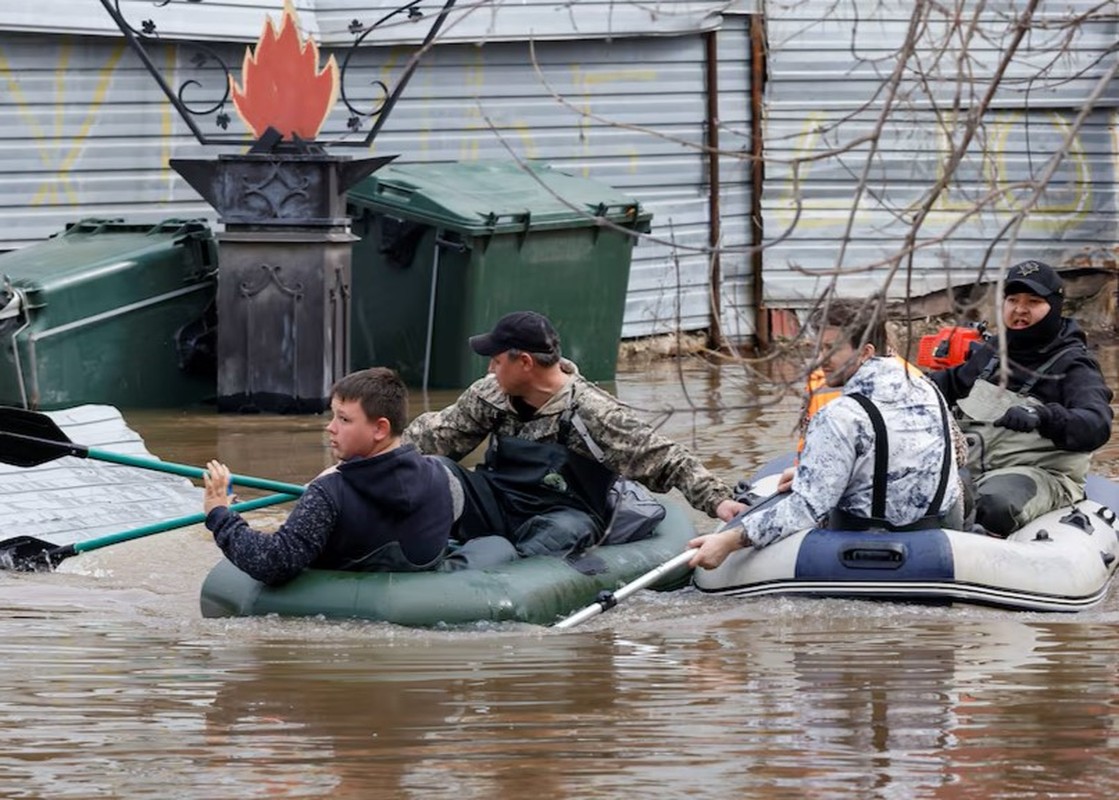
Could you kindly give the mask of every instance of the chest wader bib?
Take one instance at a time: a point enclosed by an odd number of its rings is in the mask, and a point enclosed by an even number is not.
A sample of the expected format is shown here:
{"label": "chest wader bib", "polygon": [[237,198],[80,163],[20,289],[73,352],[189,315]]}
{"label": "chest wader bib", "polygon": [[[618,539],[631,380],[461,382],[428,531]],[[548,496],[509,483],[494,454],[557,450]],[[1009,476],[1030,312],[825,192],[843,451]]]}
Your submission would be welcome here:
{"label": "chest wader bib", "polygon": [[993,422],[1014,405],[1039,406],[1044,404],[1027,394],[1062,356],[1079,348],[1078,344],[1059,352],[1039,367],[1025,384],[1016,393],[990,382],[998,362],[994,356],[981,373],[968,397],[959,400],[960,424],[969,445],[968,467],[974,481],[976,521],[991,534],[1004,537],[1046,512],[1078,501],[1084,497],[1084,483],[1090,463],[1090,454],[1061,450],[1049,439],[1036,432],[1018,432],[994,426]]}
{"label": "chest wader bib", "polygon": [[997,357],[991,359],[980,375],[968,396],[957,401],[957,406],[961,412],[959,422],[969,445],[968,469],[977,480],[985,473],[995,470],[1022,467],[1037,469],[1047,474],[1065,489],[1072,501],[1080,500],[1090,463],[1090,453],[1080,453],[1058,449],[1054,442],[1036,431],[1020,432],[994,426],[993,422],[1014,406],[1040,407],[1044,403],[1027,394],[1063,355],[1079,349],[1078,345],[1059,352],[1039,367],[1025,384],[1015,392],[997,385],[989,380],[997,367]]}
{"label": "chest wader bib", "polygon": [[[471,472],[460,467],[456,473],[463,479],[467,497],[466,508],[459,523],[458,538],[466,540],[486,535],[499,534],[507,538],[522,556],[550,553],[565,553],[587,547],[599,541],[609,520],[608,494],[617,476],[602,464],[583,456],[556,442],[531,441],[519,437],[493,434],[483,462]],[[570,415],[565,414],[560,426],[560,439],[570,430]]]}

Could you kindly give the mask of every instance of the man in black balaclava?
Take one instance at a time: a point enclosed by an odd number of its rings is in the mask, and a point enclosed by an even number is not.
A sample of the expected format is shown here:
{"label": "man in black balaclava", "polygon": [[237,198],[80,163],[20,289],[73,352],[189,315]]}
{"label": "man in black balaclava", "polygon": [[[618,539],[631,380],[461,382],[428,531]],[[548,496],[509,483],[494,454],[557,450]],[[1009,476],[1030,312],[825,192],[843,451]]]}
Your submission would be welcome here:
{"label": "man in black balaclava", "polygon": [[1064,297],[1062,280],[1048,264],[1032,260],[1013,265],[1006,274],[1003,310],[1009,366],[1007,386],[1001,387],[997,340],[977,349],[964,364],[929,375],[956,411],[970,445],[968,468],[975,487],[975,522],[991,534],[1004,537],[1041,514],[1082,500],[1091,452],[1105,445],[1111,436],[1111,395],[1095,359],[1088,352],[1085,335],[1075,321],[1061,316]]}

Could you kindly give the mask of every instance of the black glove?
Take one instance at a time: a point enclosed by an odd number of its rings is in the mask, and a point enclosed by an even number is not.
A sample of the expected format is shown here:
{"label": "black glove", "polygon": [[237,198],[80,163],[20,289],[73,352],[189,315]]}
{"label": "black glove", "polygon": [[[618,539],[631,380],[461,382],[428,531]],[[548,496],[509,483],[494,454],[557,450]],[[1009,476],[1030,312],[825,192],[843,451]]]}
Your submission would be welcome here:
{"label": "black glove", "polygon": [[1009,408],[1002,416],[993,422],[994,426],[1018,432],[1031,432],[1037,430],[1042,422],[1038,407],[1021,405]]}

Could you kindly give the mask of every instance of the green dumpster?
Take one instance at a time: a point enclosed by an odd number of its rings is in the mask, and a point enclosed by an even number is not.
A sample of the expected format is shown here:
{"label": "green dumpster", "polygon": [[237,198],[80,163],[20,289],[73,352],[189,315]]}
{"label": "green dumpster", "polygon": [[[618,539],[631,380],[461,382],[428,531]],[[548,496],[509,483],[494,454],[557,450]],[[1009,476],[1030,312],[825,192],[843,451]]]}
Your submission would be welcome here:
{"label": "green dumpster", "polygon": [[204,221],[169,220],[155,225],[91,219],[73,223],[50,239],[0,256],[0,404],[49,409],[100,402],[121,407],[182,407],[215,395],[215,369],[213,348],[216,245]]}
{"label": "green dumpster", "polygon": [[551,318],[562,338],[564,352],[589,380],[608,381],[614,379],[635,231],[648,231],[651,216],[633,199],[604,184],[572,176],[540,164],[523,168],[515,163],[475,162],[467,163],[389,166],[349,190],[348,201],[355,235],[352,272],[351,366],[355,369],[376,365],[396,368],[409,385],[460,389],[485,373],[487,361],[469,352],[467,338],[489,329],[500,316],[514,310],[533,309]]}

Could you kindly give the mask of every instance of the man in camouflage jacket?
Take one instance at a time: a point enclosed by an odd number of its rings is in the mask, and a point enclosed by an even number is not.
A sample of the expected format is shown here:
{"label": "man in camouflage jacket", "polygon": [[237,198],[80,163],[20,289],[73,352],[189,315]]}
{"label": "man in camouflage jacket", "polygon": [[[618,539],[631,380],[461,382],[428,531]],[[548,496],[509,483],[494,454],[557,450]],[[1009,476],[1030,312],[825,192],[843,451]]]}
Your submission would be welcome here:
{"label": "man in camouflage jacket", "polygon": [[705,468],[698,458],[682,446],[661,435],[618,400],[581,377],[573,363],[561,358],[559,338],[548,318],[526,310],[504,316],[489,333],[470,338],[473,351],[491,358],[489,373],[466,390],[451,407],[418,416],[403,435],[424,453],[444,455],[457,462],[491,436],[485,462],[472,473],[458,469],[467,489],[468,506],[500,505],[502,511],[472,516],[468,514],[460,522],[460,539],[500,532],[524,555],[567,550],[597,541],[607,521],[603,493],[618,475],[638,481],[657,493],[679,488],[692,507],[727,521],[746,507],[732,498],[732,489]]}

